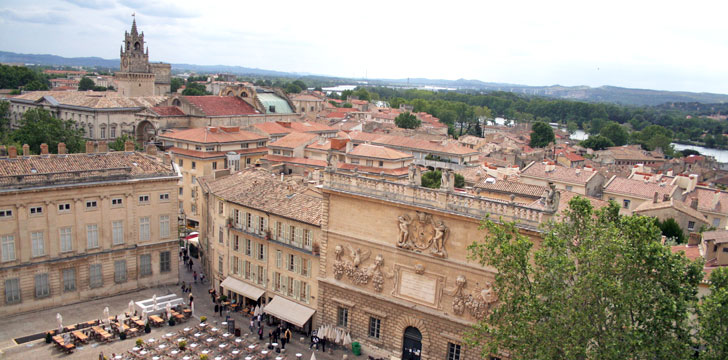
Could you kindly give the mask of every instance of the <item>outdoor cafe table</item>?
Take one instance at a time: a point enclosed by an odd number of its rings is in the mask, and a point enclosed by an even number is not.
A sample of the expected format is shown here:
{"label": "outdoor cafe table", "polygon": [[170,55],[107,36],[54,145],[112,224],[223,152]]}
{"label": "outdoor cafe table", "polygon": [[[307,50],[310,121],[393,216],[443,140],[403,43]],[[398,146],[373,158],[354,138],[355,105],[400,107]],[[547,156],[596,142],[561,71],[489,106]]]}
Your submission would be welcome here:
{"label": "outdoor cafe table", "polygon": [[205,340],[207,341],[206,342],[209,344],[215,341],[215,339],[213,338],[209,338]]}
{"label": "outdoor cafe table", "polygon": [[219,345],[218,345],[220,349],[224,349],[227,345],[228,344],[223,343]]}
{"label": "outdoor cafe table", "polygon": [[268,355],[269,351],[267,350],[262,350],[261,353],[264,358]]}
{"label": "outdoor cafe table", "polygon": [[191,360],[190,356],[185,356],[181,359],[186,360]]}
{"label": "outdoor cafe table", "polygon": [[230,353],[235,356],[239,354],[240,352],[240,351],[236,349],[237,350],[234,350]]}
{"label": "outdoor cafe table", "polygon": [[194,343],[190,345],[191,348],[195,348],[199,346],[197,343]]}
{"label": "outdoor cafe table", "polygon": [[158,349],[162,350],[167,347],[166,346],[165,344],[160,344],[158,347]]}
{"label": "outdoor cafe table", "polygon": [[202,350],[201,353],[202,354],[206,355],[210,353],[210,350],[204,349],[206,350]]}
{"label": "outdoor cafe table", "polygon": [[148,352],[145,350],[143,350],[139,352],[140,356],[141,354],[142,356],[147,354]]}
{"label": "outdoor cafe table", "polygon": [[232,336],[232,334],[230,333],[224,333],[222,336],[226,338]]}

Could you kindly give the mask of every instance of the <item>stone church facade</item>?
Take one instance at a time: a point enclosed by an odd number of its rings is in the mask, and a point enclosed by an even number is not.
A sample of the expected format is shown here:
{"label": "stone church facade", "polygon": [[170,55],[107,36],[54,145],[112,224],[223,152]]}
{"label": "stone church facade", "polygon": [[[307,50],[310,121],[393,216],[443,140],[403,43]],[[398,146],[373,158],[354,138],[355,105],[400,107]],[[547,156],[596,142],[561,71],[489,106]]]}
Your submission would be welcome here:
{"label": "stone church facade", "polygon": [[324,176],[324,203],[319,280],[319,298],[318,323],[345,329],[370,352],[383,351],[380,356],[392,356],[403,359],[483,359],[478,350],[465,347],[464,335],[478,319],[484,317],[498,299],[492,288],[494,272],[467,258],[467,246],[486,234],[478,229],[481,219],[487,214],[510,221],[517,219],[523,233],[538,241],[537,225],[553,216],[553,203],[537,209],[510,202],[456,193],[449,189],[429,189],[418,186],[412,179],[409,185],[325,171]]}
{"label": "stone church facade", "polygon": [[125,38],[120,50],[120,71],[114,74],[115,79],[120,95],[128,97],[138,97],[158,95],[168,95],[171,91],[171,65],[163,63],[149,63],[149,58],[148,47],[145,48],[144,33],[138,32],[135,20],[133,22],[131,32],[125,32]]}

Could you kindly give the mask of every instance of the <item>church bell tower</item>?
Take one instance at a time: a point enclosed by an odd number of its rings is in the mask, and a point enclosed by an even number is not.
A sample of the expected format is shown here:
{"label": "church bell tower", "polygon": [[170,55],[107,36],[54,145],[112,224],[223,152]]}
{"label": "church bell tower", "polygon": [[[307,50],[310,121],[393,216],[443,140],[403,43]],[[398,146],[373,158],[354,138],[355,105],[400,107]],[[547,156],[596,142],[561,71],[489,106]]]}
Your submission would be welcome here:
{"label": "church bell tower", "polygon": [[140,73],[150,73],[149,56],[147,47],[145,52],[144,33],[138,34],[135,18],[132,24],[131,33],[125,31],[125,40],[120,52],[120,68],[121,72]]}

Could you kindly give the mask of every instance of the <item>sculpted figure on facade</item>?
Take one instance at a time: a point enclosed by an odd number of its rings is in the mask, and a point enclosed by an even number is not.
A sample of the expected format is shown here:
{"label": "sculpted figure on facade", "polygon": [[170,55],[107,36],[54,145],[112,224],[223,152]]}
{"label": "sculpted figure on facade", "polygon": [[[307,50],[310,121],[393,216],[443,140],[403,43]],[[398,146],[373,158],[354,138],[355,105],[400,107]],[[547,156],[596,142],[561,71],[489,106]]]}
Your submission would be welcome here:
{"label": "sculpted figure on facade", "polygon": [[553,182],[549,182],[549,187],[546,191],[544,200],[546,208],[552,211],[557,210],[559,202],[560,196],[559,192],[557,191]]}
{"label": "sculpted figure on facade", "polygon": [[334,277],[339,281],[343,276],[347,267],[345,262],[342,257],[344,250],[341,245],[336,245],[335,250],[335,255],[336,257],[333,266],[333,271]]}
{"label": "sculpted figure on facade", "polygon": [[463,295],[463,290],[467,282],[465,275],[459,275],[456,279],[456,287],[450,291],[445,291],[449,295],[453,297],[452,309],[454,314],[459,315],[463,315],[465,308],[465,298]]}
{"label": "sculpted figure on facade", "polygon": [[408,215],[402,215],[398,217],[399,223],[399,234],[397,242],[397,247],[409,249],[412,247],[409,243],[409,226],[412,222]]}
{"label": "sculpted figure on facade", "polygon": [[413,221],[407,214],[398,216],[399,225],[399,232],[396,247],[419,252],[431,248],[431,253],[435,256],[443,258],[447,258],[447,252],[445,249],[447,238],[449,234],[449,230],[442,220],[436,222],[431,215],[424,212],[416,212],[416,216]]}
{"label": "sculpted figure on facade", "polygon": [[381,292],[383,288],[385,275],[387,278],[391,278],[395,275],[385,273],[384,266],[384,259],[382,255],[378,254],[375,258],[374,263],[370,265],[368,269],[367,274],[371,277],[373,286],[375,291]]}
{"label": "sculpted figure on facade", "polygon": [[408,180],[410,185],[414,185],[415,183],[416,168],[414,163],[410,163],[408,167]]}
{"label": "sculpted figure on facade", "polygon": [[447,293],[453,297],[452,308],[454,314],[458,315],[462,315],[467,309],[471,316],[477,319],[481,319],[488,314],[491,308],[498,300],[493,288],[492,283],[486,282],[483,288],[474,291],[468,294],[464,293],[467,282],[465,275],[459,275],[456,280],[456,287]]}
{"label": "sculpted figure on facade", "polygon": [[449,178],[450,180],[449,174],[449,170],[447,169],[443,169],[441,172],[441,182],[440,187],[441,189],[445,189],[449,188]]}

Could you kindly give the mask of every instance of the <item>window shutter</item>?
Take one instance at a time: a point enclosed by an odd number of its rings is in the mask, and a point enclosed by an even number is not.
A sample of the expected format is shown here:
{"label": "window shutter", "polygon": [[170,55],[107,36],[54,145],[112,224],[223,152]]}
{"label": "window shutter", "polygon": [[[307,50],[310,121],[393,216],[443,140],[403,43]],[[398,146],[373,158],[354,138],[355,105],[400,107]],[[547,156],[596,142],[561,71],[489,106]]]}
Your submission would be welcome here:
{"label": "window shutter", "polygon": [[265,243],[264,245],[263,243],[261,247],[262,255],[262,261],[267,261],[267,251]]}
{"label": "window shutter", "polygon": [[261,234],[264,234],[268,229],[268,221],[267,217],[263,217],[263,229],[261,229]]}
{"label": "window shutter", "polygon": [[278,250],[276,252],[276,266],[277,268],[281,268],[282,258],[282,252]]}
{"label": "window shutter", "polygon": [[309,278],[312,276],[311,271],[312,267],[311,265],[312,261],[310,260],[308,261],[307,262],[307,273],[306,273]]}
{"label": "window shutter", "polygon": [[288,278],[287,276],[283,275],[281,275],[281,293],[286,294],[287,294]]}
{"label": "window shutter", "polygon": [[300,274],[301,272],[301,259],[299,256],[295,256],[294,259],[294,271],[296,274]]}
{"label": "window shutter", "polygon": [[248,275],[246,272],[247,271],[248,265],[247,266],[248,261],[247,260],[243,260],[243,264],[242,265],[243,267],[241,271],[242,271],[243,278],[247,279]]}
{"label": "window shutter", "polygon": [[262,276],[263,284],[262,282],[263,287],[267,289],[267,272],[264,267],[263,270],[263,278]]}
{"label": "window shutter", "polygon": [[302,229],[300,228],[296,228],[295,231],[295,245],[299,247],[303,246],[302,245]]}
{"label": "window shutter", "polygon": [[250,280],[254,281],[252,282],[257,282],[257,266],[252,266],[251,264],[251,275]]}
{"label": "window shutter", "polygon": [[311,289],[310,284],[306,284],[306,295],[305,302],[308,303],[310,302]]}
{"label": "window shutter", "polygon": [[242,220],[242,229],[246,230],[247,228],[247,212],[242,212],[243,217]]}
{"label": "window shutter", "polygon": [[286,225],[283,225],[283,233],[284,231],[283,242],[284,242],[288,244],[289,243],[290,235],[290,227]]}
{"label": "window shutter", "polygon": [[293,284],[294,286],[294,298],[299,299],[300,297],[300,281],[298,280],[294,280]]}
{"label": "window shutter", "polygon": [[278,231],[279,222],[277,221],[274,222],[274,227],[272,232],[272,236],[274,240],[280,241]]}

